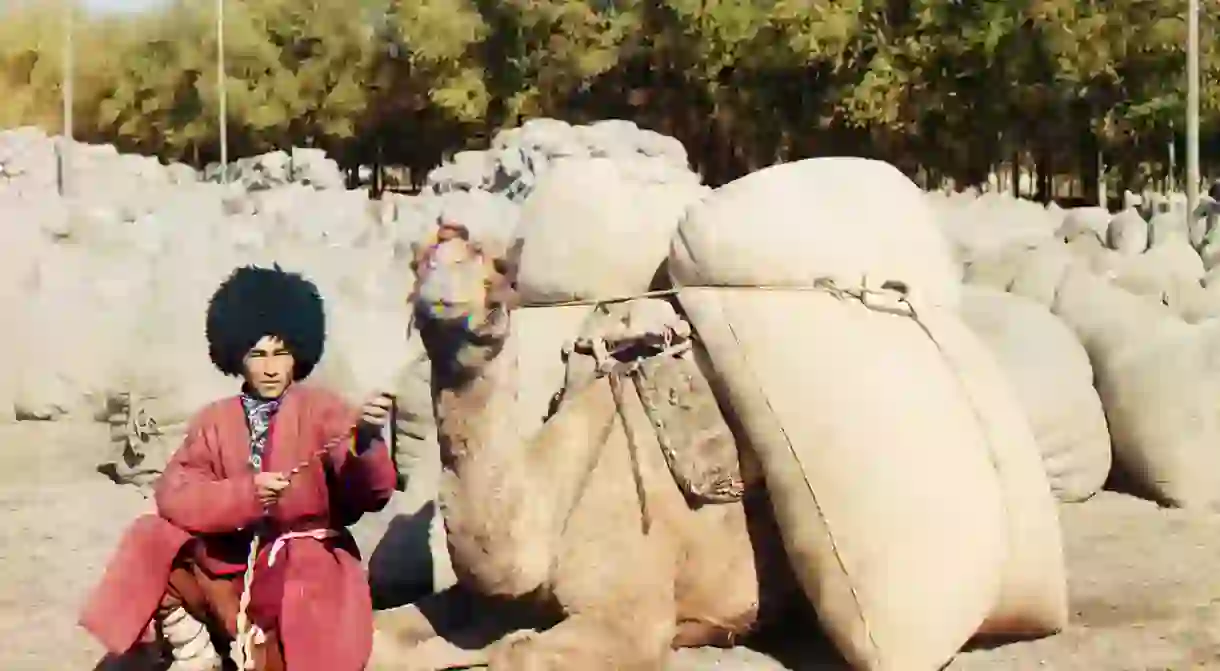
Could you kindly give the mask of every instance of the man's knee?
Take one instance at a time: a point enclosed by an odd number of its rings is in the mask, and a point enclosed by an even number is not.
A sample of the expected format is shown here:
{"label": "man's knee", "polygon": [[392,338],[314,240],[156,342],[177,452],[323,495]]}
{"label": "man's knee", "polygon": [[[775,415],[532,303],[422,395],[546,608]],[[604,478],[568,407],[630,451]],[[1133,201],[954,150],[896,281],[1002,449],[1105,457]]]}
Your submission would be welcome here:
{"label": "man's knee", "polygon": [[237,618],[240,600],[241,579],[228,576],[212,576],[197,563],[192,563],[190,569],[193,580],[198,587],[209,612],[211,619],[231,638],[236,636],[237,628]]}
{"label": "man's knee", "polygon": [[193,561],[188,547],[183,548],[175,558],[172,564],[165,591],[160,604],[163,608],[185,607],[189,610],[198,610],[203,604],[203,597],[194,576],[193,567]]}

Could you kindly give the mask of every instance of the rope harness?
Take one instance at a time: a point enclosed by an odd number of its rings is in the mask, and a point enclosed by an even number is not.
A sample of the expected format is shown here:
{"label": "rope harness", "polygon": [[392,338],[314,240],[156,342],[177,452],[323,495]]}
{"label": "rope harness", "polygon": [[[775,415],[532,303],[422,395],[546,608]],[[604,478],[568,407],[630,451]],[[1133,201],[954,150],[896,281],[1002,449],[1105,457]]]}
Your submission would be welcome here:
{"label": "rope harness", "polygon": [[[660,347],[627,361],[618,360],[619,355],[638,346],[637,342],[627,341],[612,349],[604,338],[591,338],[588,347],[596,362],[596,376],[607,378],[612,394],[618,419],[622,423],[626,437],[635,488],[641,515],[642,530],[646,535],[651,531],[652,520],[645,492],[640,462],[640,440],[633,422],[629,420],[623,381],[638,377],[645,363],[654,359],[680,355],[692,349],[695,337],[693,333],[675,343],[673,330],[666,329]],[[865,278],[858,287],[845,288],[830,278],[819,278],[808,286],[701,286],[696,289],[742,289],[752,291],[806,292],[824,292],[839,300],[855,299],[870,309],[898,314],[919,320],[909,300],[906,285],[895,282],[885,282],[878,287]],[[524,304],[520,307],[537,307],[600,306],[643,299],[678,296],[684,288],[671,288],[600,299],[580,299],[557,303]],[[607,441],[603,439],[599,448],[587,464],[582,481],[585,486],[600,460],[601,448]],[[646,414],[654,424],[657,410],[646,397],[639,396]],[[666,449],[663,436],[657,432],[662,449]]]}
{"label": "rope harness", "polygon": [[[666,328],[662,346],[659,351],[624,362],[618,360],[615,355],[632,347],[634,343],[628,341],[612,352],[604,338],[596,338],[591,344],[599,376],[607,377],[615,404],[615,410],[624,428],[632,467],[632,474],[640,509],[643,532],[647,535],[651,529],[651,515],[647,502],[641,470],[639,440],[634,427],[627,414],[625,393],[623,389],[623,379],[638,376],[644,362],[651,359],[678,355],[692,349],[693,343],[689,338],[673,345],[673,332]],[[647,413],[651,416],[655,410],[648,405],[650,400],[640,397]],[[591,461],[591,467],[595,467],[599,459]]]}

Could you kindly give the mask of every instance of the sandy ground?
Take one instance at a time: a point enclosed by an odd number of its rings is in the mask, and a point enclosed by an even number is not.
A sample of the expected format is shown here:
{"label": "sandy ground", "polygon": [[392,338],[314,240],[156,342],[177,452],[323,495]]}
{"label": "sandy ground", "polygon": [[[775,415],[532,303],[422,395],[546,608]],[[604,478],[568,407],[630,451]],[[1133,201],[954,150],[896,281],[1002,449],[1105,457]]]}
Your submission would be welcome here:
{"label": "sandy ground", "polygon": [[[1133,497],[1107,492],[1086,503],[1062,507],[1073,611],[1072,625],[1065,633],[1051,638],[965,652],[949,668],[954,670],[1029,669],[1065,669],[1094,671],[1220,669],[1220,531],[1220,519],[1161,509]],[[97,668],[102,651],[74,623],[79,603],[98,574],[124,523],[149,505],[134,489],[117,487],[93,469],[99,455],[104,453],[107,430],[101,425],[23,424],[0,426],[0,669],[7,671],[89,671]],[[428,533],[425,516],[409,516],[420,504],[405,497],[388,510],[363,523],[357,534],[371,560],[375,583],[384,590],[417,591],[432,579],[447,580],[444,567],[390,565],[388,545],[373,551],[388,527],[405,543]],[[783,662],[750,650],[695,650],[679,653],[671,666],[673,670],[718,669],[748,671],[843,668],[797,642],[774,653]],[[386,574],[398,576],[397,585],[387,582]]]}

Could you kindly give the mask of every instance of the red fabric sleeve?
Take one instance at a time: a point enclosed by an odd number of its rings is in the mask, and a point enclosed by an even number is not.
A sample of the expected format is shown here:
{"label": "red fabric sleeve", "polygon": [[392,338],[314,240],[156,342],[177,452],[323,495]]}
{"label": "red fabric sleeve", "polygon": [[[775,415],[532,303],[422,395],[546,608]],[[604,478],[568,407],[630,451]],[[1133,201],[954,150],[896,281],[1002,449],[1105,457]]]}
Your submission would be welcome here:
{"label": "red fabric sleeve", "polygon": [[173,455],[156,486],[155,500],[159,514],[174,525],[193,533],[219,533],[232,532],[250,526],[264,514],[263,507],[258,499],[252,471],[228,478],[219,477],[220,452],[210,436],[214,435],[206,411],[192,421],[183,445]]}

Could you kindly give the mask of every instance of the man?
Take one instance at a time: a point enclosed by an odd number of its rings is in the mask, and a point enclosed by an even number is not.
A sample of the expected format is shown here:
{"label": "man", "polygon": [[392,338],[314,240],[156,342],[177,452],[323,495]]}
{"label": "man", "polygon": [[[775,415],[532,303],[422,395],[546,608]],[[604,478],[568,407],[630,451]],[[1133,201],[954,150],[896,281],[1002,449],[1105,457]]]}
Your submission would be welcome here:
{"label": "man", "polygon": [[[387,504],[396,483],[396,471],[379,433],[389,417],[390,397],[377,393],[356,413],[328,392],[300,385],[323,356],[325,321],[322,300],[312,282],[277,268],[242,267],[234,272],[211,297],[206,326],[211,360],[222,373],[245,379],[240,394],[211,404],[194,417],[183,442],[156,485],[157,514],[138,518],[125,535],[102,580],[86,604],[80,623],[115,654],[133,648],[153,621],[172,650],[176,670],[220,669],[220,644],[238,639],[237,647],[252,654],[245,666],[263,671],[361,671],[372,653],[372,607],[356,544],[345,527]],[[248,561],[256,537],[257,560]]]}

